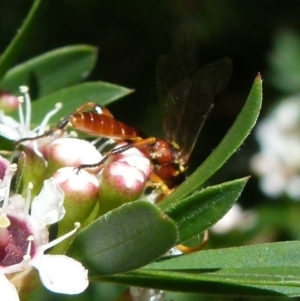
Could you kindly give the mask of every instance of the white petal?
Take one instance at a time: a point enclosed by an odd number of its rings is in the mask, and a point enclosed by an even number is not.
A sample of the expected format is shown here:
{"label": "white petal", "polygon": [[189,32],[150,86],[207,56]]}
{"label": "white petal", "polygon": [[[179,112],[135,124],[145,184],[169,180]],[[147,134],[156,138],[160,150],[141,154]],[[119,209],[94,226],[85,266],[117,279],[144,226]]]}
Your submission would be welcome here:
{"label": "white petal", "polygon": [[88,284],[88,272],[81,264],[81,263],[71,258],[64,255],[44,255],[37,263],[35,266],[39,271],[41,281],[46,288],[54,292],[68,294],[77,294],[83,292],[87,288]]}
{"label": "white petal", "polygon": [[0,273],[0,280],[1,296],[1,300],[10,301],[18,301],[20,300],[16,289],[12,283],[5,277],[5,275]]}
{"label": "white petal", "polygon": [[63,206],[64,196],[64,192],[56,181],[52,178],[44,181],[44,185],[39,195],[34,198],[32,203],[31,210],[31,216],[38,221],[45,224],[49,225],[57,222],[61,220],[65,214],[65,210]]}
{"label": "white petal", "polygon": [[1,180],[0,183],[0,203],[4,198],[6,190],[6,186]]}
{"label": "white petal", "polygon": [[19,132],[15,129],[11,127],[1,124],[0,125],[0,135],[10,140],[17,140],[21,138],[21,136]]}
{"label": "white petal", "polygon": [[1,124],[5,125],[9,127],[17,129],[21,127],[21,124],[11,117],[6,115],[2,112],[0,112],[0,120]]}

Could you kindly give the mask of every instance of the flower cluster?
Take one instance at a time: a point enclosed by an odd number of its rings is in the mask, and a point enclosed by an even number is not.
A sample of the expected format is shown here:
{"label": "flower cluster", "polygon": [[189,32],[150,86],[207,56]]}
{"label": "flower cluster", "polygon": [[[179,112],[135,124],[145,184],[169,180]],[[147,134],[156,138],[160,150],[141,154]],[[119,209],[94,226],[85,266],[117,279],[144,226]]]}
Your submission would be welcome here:
{"label": "flower cluster", "polygon": [[260,151],[252,160],[251,166],[254,172],[260,176],[260,185],[263,192],[269,196],[276,197],[285,193],[292,199],[299,200],[300,196],[300,96],[286,99],[276,106],[270,114],[257,126],[256,136],[260,147]]}
{"label": "flower cluster", "polygon": [[49,289],[55,292],[70,294],[74,294],[84,291],[88,284],[87,272],[81,264],[77,261],[64,255],[46,255],[45,251],[75,233],[79,226],[77,223],[74,230],[50,242],[49,241],[49,234],[47,226],[59,221],[65,216],[65,210],[63,206],[64,192],[56,181],[52,178],[45,181],[42,191],[35,197],[34,197],[30,207],[32,185],[28,186],[27,194],[25,198],[18,194],[9,197],[10,185],[17,168],[15,164],[11,164],[6,168],[4,176],[1,180],[1,189],[4,190],[4,197],[2,200],[2,206],[0,210],[0,275],[1,295],[6,300],[19,300],[17,292],[17,289],[21,291],[26,284],[26,280],[32,272],[32,268],[37,269],[42,283]]}
{"label": "flower cluster", "polygon": [[[41,281],[45,287],[53,291],[68,294],[74,294],[82,292],[88,285],[87,272],[81,264],[73,259],[63,255],[79,225],[86,226],[96,218],[125,203],[138,199],[143,193],[152,169],[149,159],[137,149],[132,148],[108,158],[104,164],[95,164],[104,158],[94,144],[74,137],[68,133],[66,129],[54,131],[40,139],[25,140],[21,142],[23,150],[20,154],[18,163],[22,169],[21,186],[21,194],[10,195],[11,187],[10,182],[18,167],[1,157],[0,164],[0,196],[3,203],[0,215],[0,281],[8,300],[18,300],[17,290],[21,293],[24,288],[28,288],[29,278],[35,276],[33,267],[38,271]],[[27,87],[21,87],[22,96],[17,98],[19,117],[19,122],[2,112],[0,114],[0,135],[10,140],[17,141],[21,139],[39,136],[47,131],[50,118],[62,107],[60,103],[47,114],[39,126],[31,129],[31,103]],[[53,241],[49,241],[48,226],[54,223],[58,223],[58,238]],[[90,168],[78,168],[81,164],[94,165]],[[51,253],[56,255],[44,254],[51,247]]]}

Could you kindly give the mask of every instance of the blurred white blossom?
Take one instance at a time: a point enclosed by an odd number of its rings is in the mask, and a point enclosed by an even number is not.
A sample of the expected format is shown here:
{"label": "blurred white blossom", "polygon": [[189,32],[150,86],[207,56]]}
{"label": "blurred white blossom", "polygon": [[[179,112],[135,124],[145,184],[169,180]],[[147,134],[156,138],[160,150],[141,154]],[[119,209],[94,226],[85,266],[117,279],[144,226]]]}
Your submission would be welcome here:
{"label": "blurred white blossom", "polygon": [[139,287],[130,287],[129,292],[130,290],[130,300],[135,301],[161,301],[165,300],[164,295],[165,297],[165,292],[161,290],[151,289]]}
{"label": "blurred white blossom", "polygon": [[260,152],[254,156],[251,162],[252,169],[260,178],[260,187],[265,194],[272,197],[276,197],[285,193],[291,198],[296,200],[300,199],[300,96],[291,97],[280,102],[273,110],[258,126],[256,131],[256,135],[260,148]]}

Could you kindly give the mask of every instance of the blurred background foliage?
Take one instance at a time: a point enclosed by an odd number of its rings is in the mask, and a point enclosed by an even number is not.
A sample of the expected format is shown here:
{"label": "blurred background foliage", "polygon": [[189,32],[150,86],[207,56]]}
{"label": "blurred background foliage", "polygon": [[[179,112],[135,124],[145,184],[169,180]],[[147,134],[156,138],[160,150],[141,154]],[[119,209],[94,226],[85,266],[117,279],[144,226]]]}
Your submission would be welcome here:
{"label": "blurred background foliage", "polygon": [[[248,94],[254,78],[259,71],[264,79],[264,100],[261,120],[282,98],[300,93],[300,2],[295,0],[286,1],[278,0],[245,1],[235,0],[162,0],[158,1],[116,0],[107,1],[99,0],[50,0],[48,5],[32,38],[21,57],[20,62],[58,47],[75,44],[91,44],[99,48],[99,60],[90,80],[102,80],[135,89],[135,93],[112,105],[110,109],[116,117],[140,129],[149,135],[162,135],[162,110],[156,93],[155,82],[155,65],[157,58],[168,50],[177,32],[186,25],[193,24],[197,27],[200,36],[201,50],[200,64],[205,64],[226,56],[232,59],[234,66],[232,78],[226,91],[222,94],[204,127],[192,156],[190,166],[191,170],[198,166],[220,141],[236,117]],[[241,206],[255,214],[255,222],[248,228],[240,227],[225,233],[212,233],[208,248],[223,247],[295,239],[300,239],[300,203],[283,195],[270,199],[260,191],[257,177],[252,176],[240,200]],[[32,0],[2,0],[0,7],[0,49],[4,49],[17,30],[32,4]],[[250,163],[252,157],[259,149],[253,133],[240,150],[216,176],[211,180],[214,184],[251,174]],[[91,300],[113,300],[116,296],[116,286],[104,285],[89,287]],[[172,293],[166,297],[173,300],[200,300],[200,296]],[[55,296],[55,300],[80,300],[81,296],[67,297]],[[229,300],[228,298],[202,297],[202,300]],[[54,300],[54,296],[49,294],[49,300]]]}

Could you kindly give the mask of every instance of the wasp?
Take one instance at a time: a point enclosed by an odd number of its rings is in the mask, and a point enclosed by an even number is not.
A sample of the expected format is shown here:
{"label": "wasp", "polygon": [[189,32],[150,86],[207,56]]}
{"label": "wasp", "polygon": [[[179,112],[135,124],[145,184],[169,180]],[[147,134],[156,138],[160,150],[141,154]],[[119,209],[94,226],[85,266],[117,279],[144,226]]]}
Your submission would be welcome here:
{"label": "wasp", "polygon": [[55,128],[39,136],[21,139],[17,143],[28,140],[32,140],[44,137],[58,130],[63,130],[69,123],[76,129],[88,134],[104,137],[127,143],[108,152],[101,161],[94,164],[78,166],[78,169],[102,165],[110,157],[133,147],[140,149],[153,162],[153,172],[151,176],[152,181],[161,187],[165,196],[177,186],[184,181],[189,159],[201,129],[214,104],[215,97],[226,87],[231,75],[232,66],[231,59],[223,58],[198,69],[199,49],[199,37],[195,28],[187,28],[178,37],[167,54],[159,57],[156,67],[156,83],[159,96],[163,104],[164,109],[163,128],[164,138],[148,137],[132,127],[115,119],[108,109],[94,102],[88,102],[67,116],[58,123]]}

